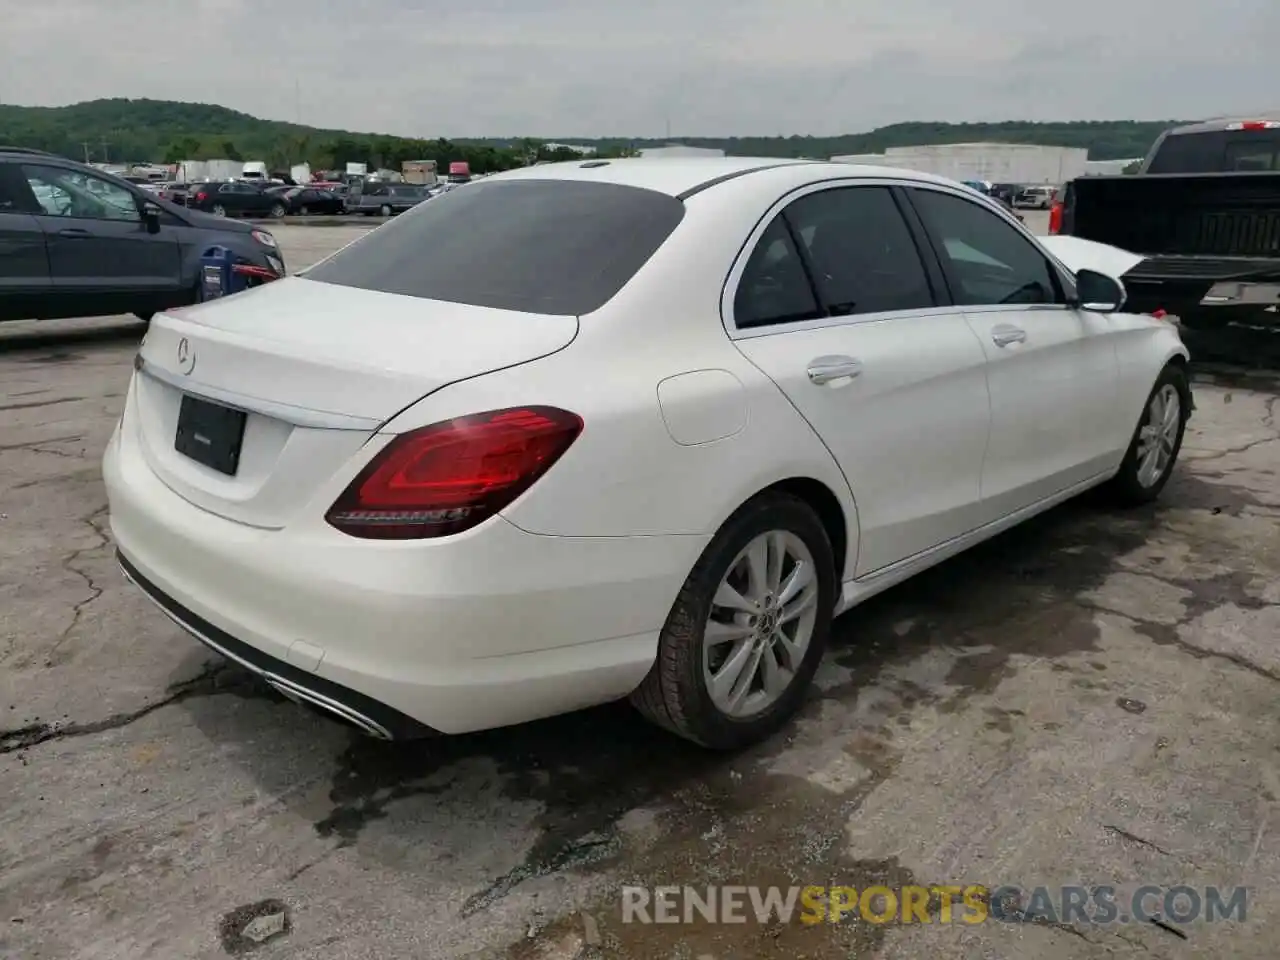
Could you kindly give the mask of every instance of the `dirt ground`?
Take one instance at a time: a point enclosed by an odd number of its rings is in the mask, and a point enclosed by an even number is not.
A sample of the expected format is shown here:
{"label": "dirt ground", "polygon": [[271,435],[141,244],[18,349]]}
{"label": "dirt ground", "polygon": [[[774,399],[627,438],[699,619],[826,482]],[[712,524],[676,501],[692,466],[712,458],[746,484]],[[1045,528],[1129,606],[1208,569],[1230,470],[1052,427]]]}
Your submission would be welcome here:
{"label": "dirt ground", "polygon": [[[841,617],[815,696],[788,734],[740,757],[712,757],[652,729],[620,706],[486,734],[407,745],[376,744],[305,711],[205,651],[162,616],[118,574],[107,530],[98,459],[119,412],[141,326],[112,319],[0,328],[0,956],[6,960],[201,960],[231,955],[298,960],[489,958],[913,958],[1275,957],[1273,919],[1280,908],[1280,753],[1280,375],[1215,367],[1202,370],[1182,463],[1159,506],[1117,514],[1094,502],[1071,503]],[[1248,885],[1247,919],[1167,929],[1153,924],[807,925],[644,925],[620,923],[620,885],[795,884]],[[335,247],[353,229],[279,226],[287,258],[297,267]],[[282,917],[284,926],[259,946],[244,931],[258,916]]]}

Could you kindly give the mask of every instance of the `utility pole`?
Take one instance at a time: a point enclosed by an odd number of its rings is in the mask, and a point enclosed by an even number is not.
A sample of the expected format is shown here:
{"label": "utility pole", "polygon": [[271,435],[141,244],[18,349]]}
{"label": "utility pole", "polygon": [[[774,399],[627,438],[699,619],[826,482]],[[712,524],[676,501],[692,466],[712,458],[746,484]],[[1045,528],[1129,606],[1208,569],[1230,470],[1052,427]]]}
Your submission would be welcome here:
{"label": "utility pole", "polygon": [[88,142],[82,142],[82,146],[84,151],[84,161],[86,165],[90,163],[91,159],[90,151]]}
{"label": "utility pole", "polygon": [[108,143],[104,137],[100,140],[100,144],[102,151],[102,162],[105,163],[109,162],[109,156]]}

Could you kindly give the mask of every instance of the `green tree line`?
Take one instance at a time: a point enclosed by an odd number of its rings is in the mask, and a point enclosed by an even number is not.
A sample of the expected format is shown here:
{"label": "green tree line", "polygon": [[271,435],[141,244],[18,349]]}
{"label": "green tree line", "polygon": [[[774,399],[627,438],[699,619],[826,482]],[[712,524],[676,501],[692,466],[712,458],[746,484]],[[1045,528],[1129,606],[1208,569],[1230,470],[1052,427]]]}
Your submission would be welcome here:
{"label": "green tree line", "polygon": [[[475,173],[498,171],[540,160],[574,159],[576,152],[547,148],[546,141],[523,138],[428,140],[320,128],[263,119],[216,105],[154,100],[106,99],[53,108],[0,105],[0,143],[46,150],[61,155],[100,162],[164,162],[222,158],[266,161],[273,169],[304,161],[321,170],[356,162],[396,168],[405,160],[435,160],[443,170],[450,161],[467,161]],[[901,123],[858,134],[829,137],[798,136],[782,137],[679,138],[678,143],[721,149],[731,155],[825,158],[834,155],[880,152],[890,147],[981,141],[1023,143],[1088,148],[1091,159],[1120,159],[1142,156],[1160,131],[1180,121],[1108,121],[968,123]],[[546,140],[593,147],[608,157],[667,142],[650,139],[623,140],[565,137]]]}

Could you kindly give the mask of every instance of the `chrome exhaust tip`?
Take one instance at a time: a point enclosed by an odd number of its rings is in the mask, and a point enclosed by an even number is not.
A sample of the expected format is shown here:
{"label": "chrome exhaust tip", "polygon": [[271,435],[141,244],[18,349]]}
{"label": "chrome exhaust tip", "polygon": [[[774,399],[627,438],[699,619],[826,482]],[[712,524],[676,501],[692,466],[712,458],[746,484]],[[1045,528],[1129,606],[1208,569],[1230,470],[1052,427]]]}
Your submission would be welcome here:
{"label": "chrome exhaust tip", "polygon": [[392,740],[392,735],[385,727],[356,710],[331,698],[307,689],[300,685],[272,674],[263,674],[262,679],[275,690],[292,701],[309,705],[336,719],[356,728],[366,735],[377,739]]}

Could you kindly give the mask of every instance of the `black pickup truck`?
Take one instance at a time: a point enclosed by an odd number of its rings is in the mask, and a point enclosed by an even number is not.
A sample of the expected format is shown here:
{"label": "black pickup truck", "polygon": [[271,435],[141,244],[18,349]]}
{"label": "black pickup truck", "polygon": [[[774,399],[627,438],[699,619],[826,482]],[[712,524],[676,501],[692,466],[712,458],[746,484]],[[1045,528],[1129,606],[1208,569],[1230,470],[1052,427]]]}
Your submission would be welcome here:
{"label": "black pickup truck", "polygon": [[1051,220],[1051,231],[1109,244],[1145,257],[1122,278],[1129,293],[1129,309],[1138,312],[1168,311],[1189,327],[1216,328],[1232,323],[1271,328],[1280,324],[1280,116],[1271,119],[1217,120],[1170,129],[1158,138],[1136,175],[1082,177],[1071,182]]}

